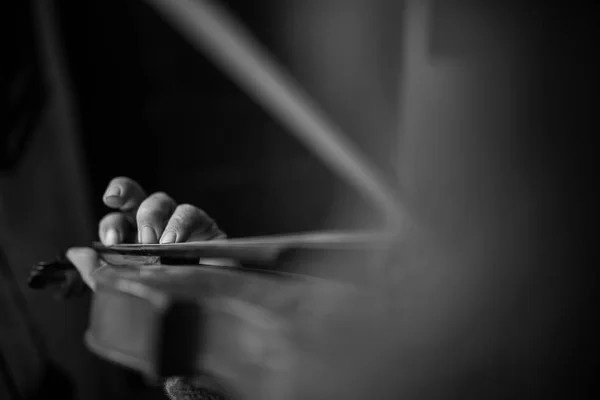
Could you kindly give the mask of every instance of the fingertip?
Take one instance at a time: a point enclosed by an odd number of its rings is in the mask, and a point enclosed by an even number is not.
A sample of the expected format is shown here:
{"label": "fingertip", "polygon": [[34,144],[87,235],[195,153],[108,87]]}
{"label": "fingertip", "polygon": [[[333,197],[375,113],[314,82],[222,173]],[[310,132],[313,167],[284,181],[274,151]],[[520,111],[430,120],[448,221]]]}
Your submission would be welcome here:
{"label": "fingertip", "polygon": [[103,199],[104,204],[112,208],[120,208],[123,202],[122,198],[119,196],[104,196]]}
{"label": "fingertip", "polygon": [[118,185],[113,183],[108,187],[103,196],[103,202],[109,207],[114,208],[118,208],[122,206],[123,200],[123,196],[124,190]]}
{"label": "fingertip", "polygon": [[106,205],[112,208],[117,208],[123,211],[128,211],[137,208],[146,196],[142,187],[135,181],[126,177],[115,177],[109,184],[103,196],[103,200]]}
{"label": "fingertip", "polygon": [[103,241],[104,245],[109,246],[115,245],[120,243],[121,241],[119,232],[115,229],[113,228],[109,228],[106,232],[105,236]]}
{"label": "fingertip", "polygon": [[177,235],[175,232],[171,231],[165,231],[163,234],[163,235],[160,240],[160,243],[163,244],[175,243],[177,240]]}
{"label": "fingertip", "polygon": [[141,231],[140,234],[140,242],[143,244],[154,244],[158,242],[157,234],[156,233],[154,229],[149,226],[144,226]]}

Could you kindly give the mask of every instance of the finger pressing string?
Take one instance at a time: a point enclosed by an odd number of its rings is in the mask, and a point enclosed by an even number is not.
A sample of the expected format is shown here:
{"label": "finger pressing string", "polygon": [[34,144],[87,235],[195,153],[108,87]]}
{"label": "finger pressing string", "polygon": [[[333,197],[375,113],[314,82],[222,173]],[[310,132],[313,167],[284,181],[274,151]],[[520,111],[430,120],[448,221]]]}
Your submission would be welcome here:
{"label": "finger pressing string", "polygon": [[123,243],[132,239],[132,234],[135,230],[135,220],[130,215],[119,212],[107,214],[100,222],[99,225],[99,238],[104,245],[109,246]]}
{"label": "finger pressing string", "polygon": [[215,235],[215,230],[218,231],[215,223],[204,211],[194,206],[187,204],[180,204],[175,210],[168,223],[160,240],[160,243],[174,243],[187,241],[192,235],[196,236],[200,235],[204,236],[203,240],[208,240],[210,237]]}
{"label": "finger pressing string", "polygon": [[158,243],[158,239],[162,236],[163,232],[168,221],[176,207],[175,201],[165,193],[161,192],[157,192],[149,197],[140,204],[136,217],[138,230],[138,242],[146,244]]}

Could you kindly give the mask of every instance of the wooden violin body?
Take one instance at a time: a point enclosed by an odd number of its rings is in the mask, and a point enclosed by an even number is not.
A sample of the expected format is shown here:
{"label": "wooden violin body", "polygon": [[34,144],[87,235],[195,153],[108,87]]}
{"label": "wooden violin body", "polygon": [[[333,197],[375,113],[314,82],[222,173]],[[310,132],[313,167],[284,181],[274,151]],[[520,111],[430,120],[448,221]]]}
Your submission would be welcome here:
{"label": "wooden violin body", "polygon": [[233,268],[190,265],[149,265],[115,266],[107,265],[96,272],[97,289],[94,295],[86,341],[89,348],[101,357],[141,372],[147,377],[154,380],[174,376],[198,376],[207,374],[217,380],[230,397],[241,399],[286,399],[319,398],[328,394],[337,398],[341,387],[334,383],[348,372],[339,367],[344,358],[361,347],[367,331],[372,337],[374,326],[366,321],[374,320],[378,303],[369,281],[363,278],[346,281],[311,277],[304,275]]}
{"label": "wooden violin body", "polygon": [[[220,391],[236,399],[262,399],[349,398],[344,392],[353,386],[339,382],[351,382],[361,368],[354,361],[377,356],[369,342],[376,342],[386,331],[377,327],[382,321],[381,270],[375,268],[396,238],[391,233],[316,233],[163,245],[122,245],[107,247],[97,243],[92,245],[99,255],[101,266],[92,274],[96,284],[85,341],[89,349],[102,358],[137,371],[156,384],[169,377],[208,377],[219,385]],[[52,284],[62,286],[65,293],[75,293],[70,287],[83,285],[79,274],[66,258],[60,257],[51,263],[39,263],[31,272],[30,287],[40,289]]]}

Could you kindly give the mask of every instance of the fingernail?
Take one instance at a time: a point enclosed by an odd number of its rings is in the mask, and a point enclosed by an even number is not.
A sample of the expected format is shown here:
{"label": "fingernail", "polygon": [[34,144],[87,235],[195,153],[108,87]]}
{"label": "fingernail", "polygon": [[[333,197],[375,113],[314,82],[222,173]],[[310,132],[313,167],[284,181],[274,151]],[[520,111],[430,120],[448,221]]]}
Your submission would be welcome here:
{"label": "fingernail", "polygon": [[173,243],[176,242],[176,233],[172,231],[168,231],[164,233],[163,236],[160,241],[161,244]]}
{"label": "fingernail", "polygon": [[119,197],[121,194],[121,188],[117,186],[110,186],[106,191],[103,197],[105,198],[112,197]]}
{"label": "fingernail", "polygon": [[157,239],[155,231],[150,227],[149,226],[145,226],[142,230],[141,235],[141,242],[144,244],[157,243]]}
{"label": "fingernail", "polygon": [[105,237],[105,242],[107,246],[109,246],[114,245],[119,243],[119,235],[117,231],[112,228],[107,230]]}

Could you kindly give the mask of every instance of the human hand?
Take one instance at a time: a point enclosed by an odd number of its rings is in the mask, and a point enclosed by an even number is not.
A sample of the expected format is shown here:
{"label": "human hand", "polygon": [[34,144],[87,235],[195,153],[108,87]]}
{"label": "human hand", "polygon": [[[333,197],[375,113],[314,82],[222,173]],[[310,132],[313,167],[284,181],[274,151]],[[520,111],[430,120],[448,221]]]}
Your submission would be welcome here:
{"label": "human hand", "polygon": [[[178,204],[166,193],[158,192],[148,196],[141,186],[132,179],[124,177],[117,177],[110,182],[104,194],[103,199],[104,204],[115,211],[108,214],[100,221],[98,228],[100,241],[107,246],[123,243],[140,243],[145,244],[172,243],[218,239],[226,237],[213,220],[201,209],[188,204]],[[93,275],[100,265],[97,254],[93,249],[84,247],[70,248],[65,255],[75,265],[87,285],[94,291],[95,283]]]}
{"label": "human hand", "polygon": [[177,204],[170,196],[163,192],[158,192],[148,196],[142,187],[132,179],[124,177],[117,177],[110,182],[103,197],[104,204],[117,211],[108,214],[99,222],[99,236],[102,243],[108,246],[121,243],[140,243],[145,244],[211,240],[226,237],[216,224],[204,211],[197,207],[187,204]]}

